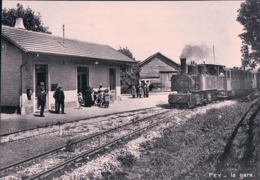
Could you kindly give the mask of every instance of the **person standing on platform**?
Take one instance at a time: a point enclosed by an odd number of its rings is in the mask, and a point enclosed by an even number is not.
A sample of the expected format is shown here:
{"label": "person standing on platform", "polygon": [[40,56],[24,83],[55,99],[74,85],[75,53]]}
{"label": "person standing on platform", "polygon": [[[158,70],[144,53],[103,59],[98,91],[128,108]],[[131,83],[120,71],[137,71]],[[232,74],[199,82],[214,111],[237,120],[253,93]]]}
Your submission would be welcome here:
{"label": "person standing on platform", "polygon": [[58,108],[56,112],[58,115],[60,111],[60,107],[61,109],[61,114],[66,114],[64,111],[64,103],[65,97],[64,93],[62,89],[62,87],[63,86],[59,85],[57,91],[55,93],[55,99],[57,99],[58,104]]}
{"label": "person standing on platform", "polygon": [[91,91],[90,87],[87,87],[84,98],[85,103],[85,107],[91,107],[92,106],[92,102]]}
{"label": "person standing on platform", "polygon": [[107,89],[105,89],[104,94],[104,107],[107,108],[109,107],[110,97],[109,90]]}
{"label": "person standing on platform", "polygon": [[45,88],[41,88],[40,93],[39,91],[38,99],[40,107],[40,117],[44,117],[44,110],[46,102],[46,94],[47,94],[44,89]]}
{"label": "person standing on platform", "polygon": [[95,105],[96,97],[96,93],[93,88],[94,87],[90,87],[91,97],[91,106]]}
{"label": "person standing on platform", "polygon": [[149,90],[147,84],[144,84],[144,88],[143,86],[144,92],[144,97],[149,97]]}
{"label": "person standing on platform", "polygon": [[58,110],[58,103],[55,95],[57,90],[58,90],[58,86],[57,85],[56,89],[53,94],[53,98],[55,99],[55,112],[59,111]]}
{"label": "person standing on platform", "polygon": [[139,95],[139,85],[137,85],[135,86],[136,90],[136,96],[138,99]]}
{"label": "person standing on platform", "polygon": [[139,86],[139,98],[142,98],[143,92],[143,87],[141,86]]}
{"label": "person standing on platform", "polygon": [[83,103],[83,96],[81,92],[79,92],[78,95],[78,97],[79,109],[83,108],[81,107]]}
{"label": "person standing on platform", "polygon": [[95,103],[99,106],[101,106],[102,105],[104,101],[103,100],[103,93],[104,95],[103,85],[101,84],[100,83],[98,91],[97,94],[98,92],[97,97],[97,103]]}
{"label": "person standing on platform", "polygon": [[136,89],[134,85],[132,85],[131,94],[132,94],[132,98],[135,98],[136,96]]}

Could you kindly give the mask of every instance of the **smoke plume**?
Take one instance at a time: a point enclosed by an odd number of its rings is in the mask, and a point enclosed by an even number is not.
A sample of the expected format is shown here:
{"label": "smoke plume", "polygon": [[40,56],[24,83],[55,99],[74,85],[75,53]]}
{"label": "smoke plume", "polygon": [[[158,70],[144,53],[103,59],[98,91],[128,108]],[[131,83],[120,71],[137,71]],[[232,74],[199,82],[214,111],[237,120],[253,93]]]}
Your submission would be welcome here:
{"label": "smoke plume", "polygon": [[194,60],[198,61],[209,57],[210,55],[210,51],[209,47],[208,47],[205,45],[186,45],[183,49],[181,54],[180,57],[181,58],[185,58],[191,60],[191,59]]}

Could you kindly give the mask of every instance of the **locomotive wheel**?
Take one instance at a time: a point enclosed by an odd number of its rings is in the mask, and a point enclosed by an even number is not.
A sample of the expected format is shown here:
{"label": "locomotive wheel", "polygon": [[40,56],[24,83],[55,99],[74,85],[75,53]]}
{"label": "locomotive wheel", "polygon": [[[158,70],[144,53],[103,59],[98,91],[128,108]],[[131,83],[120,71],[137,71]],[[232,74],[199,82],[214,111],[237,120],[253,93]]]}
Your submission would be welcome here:
{"label": "locomotive wheel", "polygon": [[187,109],[191,109],[193,107],[188,101],[187,105]]}
{"label": "locomotive wheel", "polygon": [[212,95],[213,94],[209,93],[207,95],[207,101],[208,103],[212,102]]}
{"label": "locomotive wheel", "polygon": [[212,93],[212,101],[217,101],[217,97],[216,93]]}

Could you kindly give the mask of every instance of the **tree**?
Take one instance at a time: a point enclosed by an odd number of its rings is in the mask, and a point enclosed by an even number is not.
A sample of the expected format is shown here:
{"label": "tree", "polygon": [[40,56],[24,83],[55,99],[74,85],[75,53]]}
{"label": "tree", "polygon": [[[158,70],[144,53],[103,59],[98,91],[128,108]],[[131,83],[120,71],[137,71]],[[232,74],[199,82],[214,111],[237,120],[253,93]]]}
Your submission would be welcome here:
{"label": "tree", "polygon": [[25,10],[22,5],[18,3],[16,9],[14,8],[8,9],[4,8],[2,11],[2,25],[10,26],[13,27],[15,26],[16,18],[23,18],[23,22],[25,27],[27,30],[38,31],[45,33],[51,34],[52,33],[48,31],[49,27],[44,27],[42,22],[40,13],[36,14],[35,13],[32,9],[28,7]]}
{"label": "tree", "polygon": [[238,11],[237,21],[241,23],[244,27],[244,32],[238,36],[242,39],[242,45],[241,49],[242,57],[242,66],[244,67],[248,67],[255,68],[257,64],[260,64],[260,9],[260,1],[248,0],[246,0],[246,2],[241,3],[240,8]]}
{"label": "tree", "polygon": [[[127,93],[132,86],[139,83],[139,75],[140,69],[137,63],[133,64],[125,63],[123,65],[122,63],[120,67],[121,69],[121,89],[122,93]],[[118,51],[130,58],[134,60],[136,60],[135,59],[132,53],[127,47],[123,48],[120,47],[120,48]]]}

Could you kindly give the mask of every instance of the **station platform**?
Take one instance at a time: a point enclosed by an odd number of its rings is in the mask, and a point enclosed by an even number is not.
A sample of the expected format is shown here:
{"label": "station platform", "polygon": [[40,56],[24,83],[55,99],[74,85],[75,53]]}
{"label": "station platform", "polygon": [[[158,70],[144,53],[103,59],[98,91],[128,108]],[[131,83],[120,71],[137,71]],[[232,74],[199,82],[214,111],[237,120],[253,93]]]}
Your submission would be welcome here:
{"label": "station platform", "polygon": [[97,106],[87,107],[82,107],[80,110],[79,107],[75,107],[65,108],[65,114],[56,114],[49,111],[44,112],[45,117],[39,117],[40,111],[27,115],[11,114],[7,114],[1,113],[0,130],[0,135],[8,134],[9,133],[16,132],[24,130],[33,129],[39,127],[43,127],[47,126],[54,125],[60,122],[61,123],[71,122],[86,119],[88,119],[99,116],[103,116],[111,114],[124,112],[128,111],[132,111],[149,108],[163,106],[168,106],[168,94],[171,92],[158,92],[154,93],[150,93],[148,98],[133,98],[129,95],[122,95],[121,100],[117,100],[110,104],[109,108],[102,108]]}

